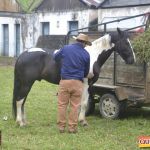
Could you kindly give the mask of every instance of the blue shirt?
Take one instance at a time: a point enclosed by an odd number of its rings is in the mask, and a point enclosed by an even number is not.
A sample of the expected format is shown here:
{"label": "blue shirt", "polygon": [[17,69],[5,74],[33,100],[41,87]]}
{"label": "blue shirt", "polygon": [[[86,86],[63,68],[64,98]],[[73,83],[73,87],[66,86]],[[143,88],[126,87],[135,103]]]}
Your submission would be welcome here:
{"label": "blue shirt", "polygon": [[90,58],[89,54],[84,48],[82,44],[78,42],[78,43],[67,45],[60,49],[58,52],[54,53],[54,57],[55,61],[61,61],[62,64],[61,69],[61,75],[62,79],[75,79],[80,80],[82,81],[84,77],[86,77],[88,75],[90,63]]}

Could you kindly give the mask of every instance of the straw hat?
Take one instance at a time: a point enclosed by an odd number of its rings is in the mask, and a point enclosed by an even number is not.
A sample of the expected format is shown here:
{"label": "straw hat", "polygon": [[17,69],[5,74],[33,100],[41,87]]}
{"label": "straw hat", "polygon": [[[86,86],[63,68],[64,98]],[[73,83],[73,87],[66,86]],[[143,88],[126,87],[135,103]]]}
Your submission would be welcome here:
{"label": "straw hat", "polygon": [[91,46],[93,44],[89,41],[89,37],[86,35],[82,33],[80,33],[77,37],[73,36],[74,39],[78,41],[79,39],[79,41],[83,41],[86,42],[87,45]]}

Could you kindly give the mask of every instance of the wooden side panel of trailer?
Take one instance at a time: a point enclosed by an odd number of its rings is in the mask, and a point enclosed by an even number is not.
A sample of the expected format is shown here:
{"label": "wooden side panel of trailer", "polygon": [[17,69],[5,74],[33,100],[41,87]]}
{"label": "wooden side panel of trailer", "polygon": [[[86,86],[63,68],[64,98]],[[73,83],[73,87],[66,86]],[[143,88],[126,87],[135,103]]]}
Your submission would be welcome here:
{"label": "wooden side panel of trailer", "polygon": [[117,55],[116,60],[116,68],[115,72],[116,78],[116,84],[124,84],[134,86],[143,87],[144,89],[146,78],[146,70],[145,66],[146,67],[144,63],[141,64],[137,63],[136,63],[132,65],[127,65],[119,55]]}
{"label": "wooden side panel of trailer", "polygon": [[[101,70],[100,76],[98,82],[97,80],[97,84],[114,85],[124,87],[125,90],[128,96],[128,99],[136,102],[137,101],[142,101],[146,102],[146,97],[149,96],[150,98],[150,94],[147,93],[147,96],[146,93],[146,83],[149,83],[147,86],[149,89],[150,87],[150,82],[149,82],[147,82],[146,66],[143,62],[143,64],[136,63],[132,65],[129,65],[125,64],[124,60],[118,55],[116,55],[112,54],[111,56],[104,65]],[[150,77],[149,76],[149,81],[150,81]],[[149,71],[150,73],[150,70]]]}

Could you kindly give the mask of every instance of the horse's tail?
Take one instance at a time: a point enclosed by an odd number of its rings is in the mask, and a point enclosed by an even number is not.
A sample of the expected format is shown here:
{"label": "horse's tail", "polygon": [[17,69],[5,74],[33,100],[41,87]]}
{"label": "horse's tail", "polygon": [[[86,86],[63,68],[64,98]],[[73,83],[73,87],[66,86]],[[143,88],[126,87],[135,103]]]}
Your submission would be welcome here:
{"label": "horse's tail", "polygon": [[13,93],[12,108],[12,113],[14,117],[15,120],[16,118],[17,113],[17,109],[16,102],[18,97],[19,91],[21,87],[21,83],[19,79],[19,77],[17,71],[17,60],[16,62],[14,72],[14,86]]}

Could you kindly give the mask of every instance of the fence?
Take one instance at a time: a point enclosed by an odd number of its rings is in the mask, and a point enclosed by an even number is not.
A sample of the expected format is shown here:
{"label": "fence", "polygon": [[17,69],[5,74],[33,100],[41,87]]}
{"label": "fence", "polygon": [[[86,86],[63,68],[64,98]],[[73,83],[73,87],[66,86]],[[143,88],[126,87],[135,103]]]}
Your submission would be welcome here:
{"label": "fence", "polygon": [[149,26],[150,20],[150,12],[145,13],[141,14],[128,17],[127,17],[120,19],[115,20],[102,23],[93,25],[91,26],[86,27],[74,30],[71,30],[67,33],[65,41],[67,45],[69,42],[69,38],[72,32],[76,32],[83,31],[83,30],[96,27],[103,26],[103,30],[104,28],[103,32],[104,34],[107,33],[107,25],[108,25],[115,22],[120,22],[126,20],[133,19],[131,18],[136,18],[142,16],[143,16],[147,17],[147,21],[145,22],[146,23],[138,26],[134,26],[136,27],[126,29],[125,31],[130,31],[134,29],[143,27],[147,28]]}

